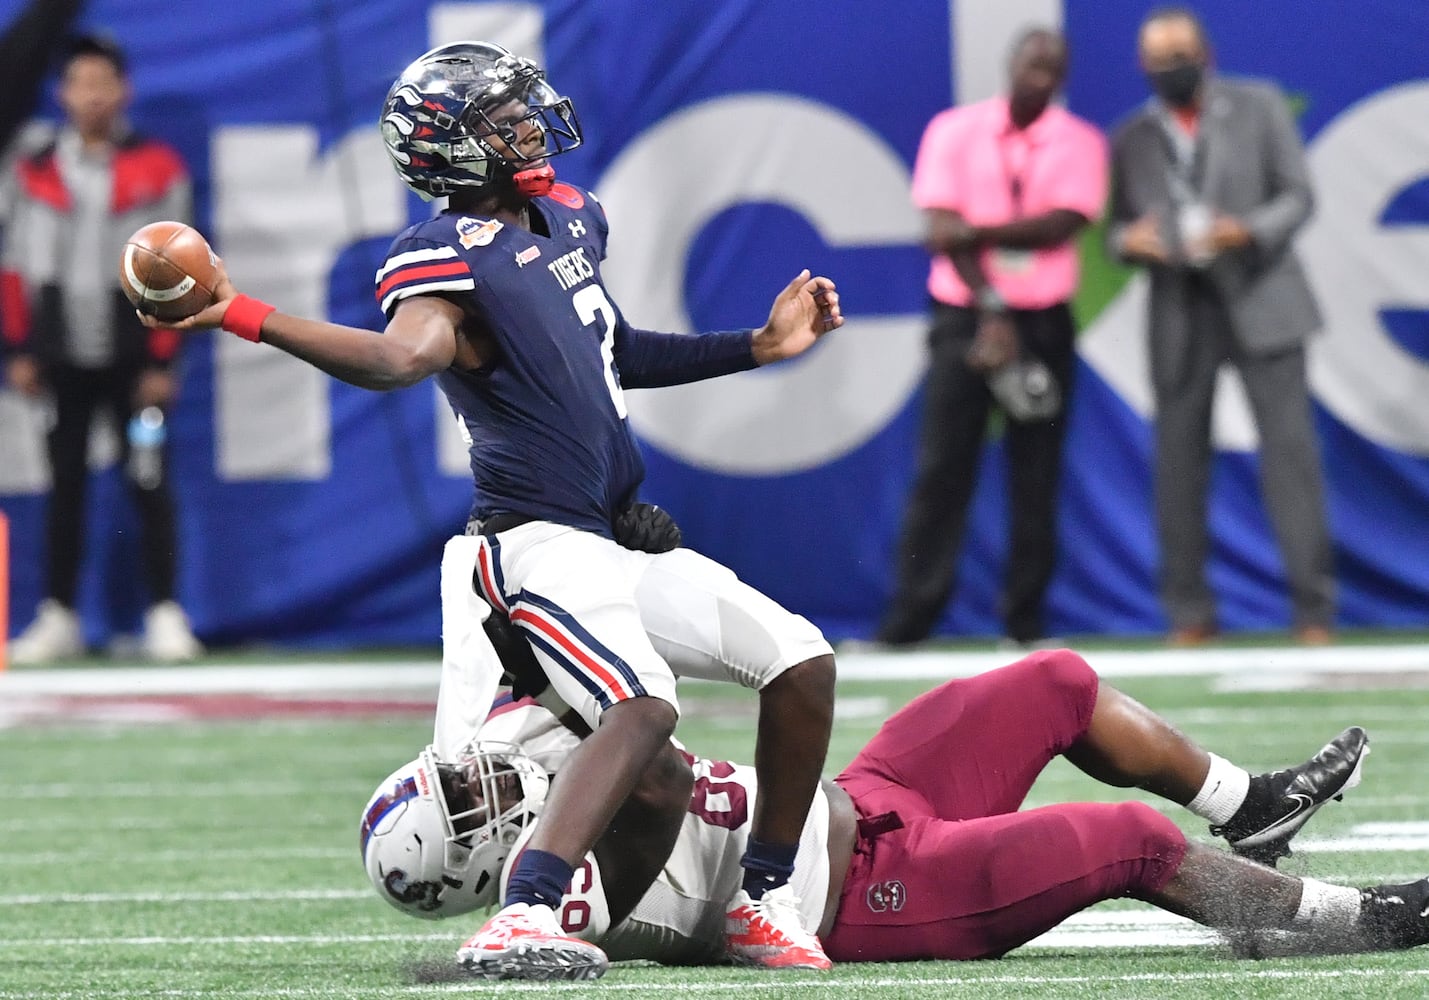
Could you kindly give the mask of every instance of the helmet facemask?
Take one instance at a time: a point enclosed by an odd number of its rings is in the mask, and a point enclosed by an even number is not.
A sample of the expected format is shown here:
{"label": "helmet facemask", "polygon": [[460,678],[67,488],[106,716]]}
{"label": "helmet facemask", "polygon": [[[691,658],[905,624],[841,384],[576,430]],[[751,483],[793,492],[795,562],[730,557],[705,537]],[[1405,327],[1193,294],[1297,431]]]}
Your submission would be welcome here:
{"label": "helmet facemask", "polygon": [[548,775],[515,745],[501,742],[474,740],[460,750],[454,763],[439,762],[428,750],[424,755],[438,776],[446,833],[445,843],[449,860],[489,845],[499,845],[509,849],[529,822],[535,818],[544,802],[549,783]]}
{"label": "helmet facemask", "polygon": [[512,744],[475,740],[457,753],[455,762],[440,761],[431,747],[380,785],[364,814],[361,836],[364,863],[372,884],[388,902],[410,915],[431,919],[464,914],[496,902],[501,870],[525,827],[533,821],[544,801],[550,780],[543,769]]}

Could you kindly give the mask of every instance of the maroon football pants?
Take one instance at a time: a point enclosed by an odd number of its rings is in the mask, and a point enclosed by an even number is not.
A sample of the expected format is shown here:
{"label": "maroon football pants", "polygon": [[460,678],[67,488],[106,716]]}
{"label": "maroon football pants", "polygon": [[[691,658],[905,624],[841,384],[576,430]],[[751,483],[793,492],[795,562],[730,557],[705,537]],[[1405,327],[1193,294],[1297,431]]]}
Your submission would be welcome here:
{"label": "maroon football pants", "polygon": [[833,929],[823,943],[835,962],[997,957],[1048,930],[1073,913],[1101,900],[1161,889],[1175,874],[1187,850],[1184,835],[1164,815],[1141,803],[1104,804],[1074,803],[1017,812],[1044,766],[1085,734],[1097,697],[1098,677],[1080,656],[1066,649],[1035,653],[1011,665],[976,677],[951,681],[916,699],[890,719],[836,781],[851,795],[861,818],[859,835]]}

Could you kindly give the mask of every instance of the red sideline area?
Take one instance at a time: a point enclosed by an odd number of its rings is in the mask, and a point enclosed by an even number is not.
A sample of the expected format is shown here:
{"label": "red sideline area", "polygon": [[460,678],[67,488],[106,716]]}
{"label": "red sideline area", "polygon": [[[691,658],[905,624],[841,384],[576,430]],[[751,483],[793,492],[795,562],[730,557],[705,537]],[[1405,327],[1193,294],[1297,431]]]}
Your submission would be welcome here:
{"label": "red sideline area", "polygon": [[[400,660],[246,664],[207,663],[188,667],[141,666],[134,663],[0,671],[0,729],[23,725],[105,722],[113,724],[240,720],[263,718],[433,716],[441,674],[439,656]],[[1087,659],[1103,678],[1206,676],[1216,691],[1334,690],[1346,686],[1429,684],[1429,643],[1387,637],[1385,644],[1345,644],[1311,649],[1279,646],[1190,649],[1103,649],[1086,651]],[[925,681],[931,684],[957,676],[971,676],[1013,661],[1018,653],[987,649],[890,652],[841,649],[838,656],[841,681]]]}
{"label": "red sideline area", "polygon": [[76,665],[42,669],[11,669],[0,674],[0,729],[24,726],[72,724],[143,724],[293,718],[434,716],[441,662],[433,657],[408,661],[235,664],[217,662],[187,666],[142,665],[117,662],[95,666]]}
{"label": "red sideline area", "polygon": [[175,694],[149,695],[20,695],[6,699],[0,706],[0,729],[61,724],[149,724],[239,721],[275,718],[433,716],[436,702],[429,698],[414,700],[388,698],[327,696],[310,698],[234,693],[212,694]]}
{"label": "red sideline area", "polygon": [[8,654],[7,643],[8,639],[9,577],[9,529],[8,520],[4,513],[0,510],[0,671],[4,671],[8,663]]}

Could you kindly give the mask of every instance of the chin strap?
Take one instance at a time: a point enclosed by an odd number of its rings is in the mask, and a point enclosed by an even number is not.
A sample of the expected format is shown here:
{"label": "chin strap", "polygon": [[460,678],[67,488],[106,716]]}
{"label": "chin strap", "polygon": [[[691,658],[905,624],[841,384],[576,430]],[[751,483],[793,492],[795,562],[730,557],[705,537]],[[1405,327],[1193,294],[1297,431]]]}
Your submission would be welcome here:
{"label": "chin strap", "polygon": [[541,166],[516,172],[513,176],[514,187],[520,193],[528,197],[540,197],[549,194],[554,184],[555,178],[554,168],[548,164],[542,164]]}

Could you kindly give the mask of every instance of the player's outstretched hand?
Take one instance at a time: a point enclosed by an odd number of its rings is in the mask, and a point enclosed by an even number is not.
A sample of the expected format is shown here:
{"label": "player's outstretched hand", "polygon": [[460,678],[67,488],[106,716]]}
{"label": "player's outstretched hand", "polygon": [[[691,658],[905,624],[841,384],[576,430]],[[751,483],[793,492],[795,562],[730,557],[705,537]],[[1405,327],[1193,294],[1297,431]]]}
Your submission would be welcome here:
{"label": "player's outstretched hand", "polygon": [[136,313],[145,326],[152,328],[165,328],[183,331],[209,329],[220,327],[228,306],[238,294],[227,274],[222,259],[218,258],[216,264],[217,281],[213,290],[214,296],[210,305],[194,315],[178,321],[162,321],[141,312]]}
{"label": "player's outstretched hand", "polygon": [[832,280],[824,276],[812,277],[806,268],[775,298],[767,323],[753,336],[753,352],[756,362],[761,365],[797,356],[809,348],[824,334],[841,326],[843,322],[836,286]]}

